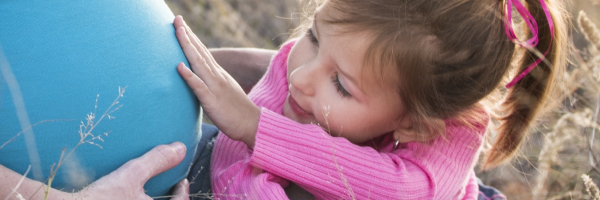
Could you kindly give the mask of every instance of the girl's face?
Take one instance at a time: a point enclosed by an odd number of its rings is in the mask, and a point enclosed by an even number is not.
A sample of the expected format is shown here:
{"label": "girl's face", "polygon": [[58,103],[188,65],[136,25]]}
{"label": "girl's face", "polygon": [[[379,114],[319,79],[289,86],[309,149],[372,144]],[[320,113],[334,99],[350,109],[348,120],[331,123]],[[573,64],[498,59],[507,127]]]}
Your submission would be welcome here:
{"label": "girl's face", "polygon": [[339,26],[325,23],[321,20],[333,15],[325,6],[318,10],[313,25],[302,37],[298,39],[292,48],[288,58],[288,81],[289,93],[285,101],[283,115],[302,124],[317,124],[329,131],[332,136],[343,137],[356,144],[362,143],[387,133],[400,131],[411,126],[408,117],[404,117],[404,111],[403,104],[392,83],[380,84],[380,79],[369,70],[363,70],[363,63],[363,59],[369,44],[369,34],[361,33],[339,33]]}

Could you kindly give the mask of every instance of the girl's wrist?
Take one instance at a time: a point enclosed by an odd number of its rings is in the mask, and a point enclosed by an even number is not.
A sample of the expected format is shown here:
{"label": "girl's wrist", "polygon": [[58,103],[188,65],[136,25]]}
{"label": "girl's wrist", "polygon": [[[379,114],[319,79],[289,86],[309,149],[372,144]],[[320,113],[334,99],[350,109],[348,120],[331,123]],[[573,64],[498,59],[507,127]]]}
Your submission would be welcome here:
{"label": "girl's wrist", "polygon": [[258,129],[258,125],[260,120],[261,110],[258,106],[254,106],[253,110],[250,115],[248,119],[248,124],[245,130],[247,130],[246,131],[242,140],[246,145],[252,149],[254,148],[254,146]]}

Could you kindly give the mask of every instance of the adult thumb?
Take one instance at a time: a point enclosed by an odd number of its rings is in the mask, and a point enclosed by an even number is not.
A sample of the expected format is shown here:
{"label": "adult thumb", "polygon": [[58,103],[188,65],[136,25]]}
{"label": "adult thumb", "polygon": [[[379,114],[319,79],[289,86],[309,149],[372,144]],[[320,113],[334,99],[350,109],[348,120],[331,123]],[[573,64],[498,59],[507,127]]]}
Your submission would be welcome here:
{"label": "adult thumb", "polygon": [[132,177],[138,177],[139,182],[143,184],[153,177],[178,165],[184,158],[186,153],[186,149],[185,145],[180,142],[175,142],[168,145],[160,145],[155,147],[140,157],[130,161],[123,165],[121,169],[136,176],[129,176]]}

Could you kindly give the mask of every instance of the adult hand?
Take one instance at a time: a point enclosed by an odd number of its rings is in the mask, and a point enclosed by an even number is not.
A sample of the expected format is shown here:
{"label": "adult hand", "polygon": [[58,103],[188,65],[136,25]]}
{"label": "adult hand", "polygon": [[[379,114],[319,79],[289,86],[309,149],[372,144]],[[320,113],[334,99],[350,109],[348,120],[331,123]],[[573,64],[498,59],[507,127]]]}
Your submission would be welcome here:
{"label": "adult hand", "polygon": [[[96,181],[78,193],[71,194],[68,198],[83,199],[153,199],[145,194],[143,185],[151,178],[163,172],[176,166],[184,159],[186,152],[186,146],[179,142],[175,142],[169,145],[159,145],[140,157],[132,160],[126,163],[116,170]],[[176,185],[172,199],[183,200],[189,199],[189,182],[185,179]]]}
{"label": "adult hand", "polygon": [[[144,193],[143,186],[149,179],[169,169],[174,167],[184,159],[186,152],[186,146],[179,142],[175,142],[169,145],[159,145],[140,157],[130,161],[111,173],[92,183],[91,185],[76,193],[69,193],[51,188],[48,194],[48,199],[121,199],[152,199]],[[45,198],[44,192],[40,190],[42,183],[27,178],[1,165],[0,166],[0,194],[0,199],[23,199],[21,197],[28,199],[41,199]],[[174,187],[172,199],[182,200],[189,199],[189,183],[185,178]]]}
{"label": "adult hand", "polygon": [[181,62],[177,68],[180,74],[192,89],[202,104],[204,110],[219,129],[231,139],[244,141],[251,149],[254,146],[255,136],[261,111],[247,96],[238,83],[220,66],[215,61],[207,49],[184,22],[181,16],[177,16],[174,21],[174,25],[176,29],[176,35],[184,53],[196,75]]}

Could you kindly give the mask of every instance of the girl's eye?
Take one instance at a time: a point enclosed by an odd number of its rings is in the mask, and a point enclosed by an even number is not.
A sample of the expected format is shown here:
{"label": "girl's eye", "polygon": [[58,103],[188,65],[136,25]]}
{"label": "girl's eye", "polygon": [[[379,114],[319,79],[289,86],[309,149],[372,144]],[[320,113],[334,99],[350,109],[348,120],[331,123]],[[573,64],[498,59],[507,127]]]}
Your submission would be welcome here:
{"label": "girl's eye", "polygon": [[332,80],[334,84],[335,85],[338,92],[342,97],[347,98],[352,97],[352,95],[344,88],[343,84],[339,78],[339,74],[337,73],[336,72],[332,78]]}
{"label": "girl's eye", "polygon": [[315,46],[319,46],[319,43],[317,39],[313,33],[312,30],[312,28],[311,28],[309,29],[308,29],[306,34],[309,39]]}

